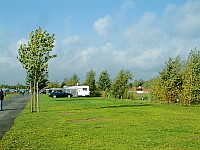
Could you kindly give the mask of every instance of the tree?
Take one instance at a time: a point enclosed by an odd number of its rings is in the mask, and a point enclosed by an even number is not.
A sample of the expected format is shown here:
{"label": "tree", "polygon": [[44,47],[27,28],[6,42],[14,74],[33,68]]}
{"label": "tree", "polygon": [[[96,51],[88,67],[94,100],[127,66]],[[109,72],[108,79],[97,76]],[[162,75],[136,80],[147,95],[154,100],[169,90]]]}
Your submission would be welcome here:
{"label": "tree", "polygon": [[164,101],[169,103],[174,102],[180,102],[185,105],[198,104],[200,103],[200,52],[196,49],[190,51],[188,58],[183,65],[181,61],[180,60],[179,56],[174,59],[174,60],[170,58],[169,59],[164,68],[160,74],[160,76],[152,81],[151,90],[152,95],[154,100],[159,101]]}
{"label": "tree", "polygon": [[180,100],[180,96],[182,85],[182,81],[181,70],[182,66],[180,61],[180,57],[178,55],[174,60],[171,58],[170,57],[167,63],[166,61],[166,65],[162,71],[162,72],[158,73],[160,74],[161,89],[161,94],[162,100],[169,103],[174,102],[176,102],[179,98]]}
{"label": "tree", "polygon": [[151,87],[151,93],[152,97],[155,102],[161,102],[162,100],[162,88],[160,80],[162,80],[158,77],[153,79],[152,78]]}
{"label": "tree", "polygon": [[154,79],[152,79],[145,81],[146,82],[142,85],[145,87],[150,89],[151,88],[152,80]]}
{"label": "tree", "polygon": [[47,88],[60,88],[60,85],[58,81],[54,82],[49,82],[47,86]]}
{"label": "tree", "polygon": [[90,90],[90,95],[92,96],[96,96],[97,93],[96,92],[95,75],[97,75],[94,73],[96,72],[92,70],[87,73],[85,82],[82,84],[85,85],[89,86]]}
{"label": "tree", "polygon": [[66,86],[74,86],[78,84],[79,82],[79,80],[78,75],[74,73],[71,78],[67,79],[69,78],[65,78],[61,85],[61,87]]}
{"label": "tree", "polygon": [[195,50],[191,50],[191,51],[187,60],[185,66],[183,73],[183,82],[182,99],[182,103],[187,105],[194,104],[199,104],[200,102],[200,67],[200,50],[199,52],[196,48]]}
{"label": "tree", "polygon": [[110,90],[112,82],[110,78],[110,76],[107,71],[108,70],[103,70],[105,71],[102,71],[98,80],[97,85],[98,90],[101,94],[103,97],[108,97],[109,95]]}
{"label": "tree", "polygon": [[144,80],[140,79],[139,80],[135,80],[132,86],[134,87],[138,87],[143,85],[145,82]]}
{"label": "tree", "polygon": [[[55,37],[54,39],[55,34],[50,35],[46,30],[44,32],[39,26],[39,28],[29,34],[29,40],[27,44],[21,44],[19,49],[17,58],[21,63],[26,71],[27,75],[26,79],[28,84],[34,89],[35,97],[38,97],[36,91],[36,87],[41,88],[45,87],[47,85],[48,77],[48,64],[47,62],[51,59],[57,56],[58,55],[50,55],[50,53],[54,47],[54,43]],[[37,111],[39,111],[39,102],[38,98],[37,99]],[[35,107],[34,106],[30,108],[33,112]],[[34,98],[33,101],[35,101]],[[38,92],[38,88],[37,89]]]}
{"label": "tree", "polygon": [[129,85],[128,87],[128,82],[131,78],[132,80],[133,75],[128,71],[126,71],[122,69],[119,73],[117,77],[115,78],[113,83],[112,86],[112,95],[116,98],[123,98],[124,94],[128,91]]}

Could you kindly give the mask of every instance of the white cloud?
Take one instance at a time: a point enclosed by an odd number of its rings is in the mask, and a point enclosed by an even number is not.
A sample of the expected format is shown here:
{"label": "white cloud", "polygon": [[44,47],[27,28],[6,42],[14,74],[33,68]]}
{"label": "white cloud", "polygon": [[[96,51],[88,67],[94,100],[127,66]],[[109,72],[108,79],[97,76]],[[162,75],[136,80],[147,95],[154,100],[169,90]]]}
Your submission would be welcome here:
{"label": "white cloud", "polygon": [[96,52],[96,49],[92,47],[89,47],[85,49],[78,54],[77,53],[78,57],[78,61],[79,59],[81,63],[85,65],[91,62],[93,58],[93,56]]}
{"label": "white cloud", "polygon": [[21,44],[23,44],[27,43],[28,40],[24,38],[21,38],[21,39],[14,43],[12,43],[9,45],[3,46],[8,48],[6,49],[2,49],[2,51],[0,51],[1,57],[0,64],[2,63],[6,63],[7,65],[11,67],[11,69],[15,68],[18,63],[16,63],[18,53],[18,49],[19,49]]}
{"label": "white cloud", "polygon": [[128,1],[124,1],[124,3],[122,5],[122,10],[125,11],[130,8],[131,8],[136,4],[132,1],[126,0]]}
{"label": "white cloud", "polygon": [[200,37],[200,27],[199,29],[200,23],[200,1],[187,1],[186,3],[180,6],[174,5],[170,5],[166,6],[163,20],[167,27],[173,32],[174,36],[184,39],[184,38],[189,39],[195,39]]}
{"label": "white cloud", "polygon": [[18,54],[18,49],[19,49],[21,44],[27,44],[28,42],[28,40],[24,38],[21,38],[21,39],[16,42],[17,43],[12,43],[9,48],[9,53],[10,57],[16,57]]}
{"label": "white cloud", "polygon": [[[118,11],[115,9],[114,14],[106,15],[96,20],[93,24],[93,28],[100,36],[107,36],[112,30],[112,34],[109,34],[109,38],[94,38],[89,34],[83,37],[76,33],[61,40],[55,42],[55,46],[53,53],[58,54],[58,58],[51,59],[49,65],[50,81],[60,81],[76,72],[83,81],[87,71],[93,69],[99,72],[106,69],[113,74],[117,74],[117,71],[123,68],[132,71],[136,78],[148,79],[155,76],[156,72],[161,70],[164,63],[170,57],[175,57],[179,55],[186,57],[191,49],[199,46],[200,36],[200,1],[188,1],[181,5],[167,5],[163,12],[159,13],[164,15],[162,17],[154,12],[144,12],[138,21],[134,17],[139,18],[130,12],[137,12],[133,9],[135,4],[133,1],[124,1]],[[0,64],[3,69],[0,74],[1,79],[7,76],[12,77],[13,71],[16,67],[23,70],[21,65],[16,58],[18,49],[20,44],[27,43],[26,39],[22,38],[14,43],[9,44],[8,40],[0,41],[1,54]],[[70,24],[71,16],[68,16],[68,20],[64,23],[72,29],[72,24]],[[0,32],[0,37],[4,36],[4,33]],[[63,32],[70,34],[70,30]],[[2,76],[5,70],[6,74]],[[8,35],[6,39],[10,39]],[[133,21],[132,25],[129,24]]]}
{"label": "white cloud", "polygon": [[185,15],[184,19],[177,23],[174,27],[174,31],[175,35],[176,35],[183,38],[199,38],[200,36],[200,12],[197,14],[193,14],[195,15],[189,14]]}
{"label": "white cloud", "polygon": [[154,13],[150,12],[146,12],[138,23],[133,25],[133,26],[126,30],[125,34],[124,34],[127,39],[128,39],[131,44],[141,46],[139,45],[147,44],[148,42],[148,46],[152,45],[154,46],[156,42],[157,44],[159,39],[159,42],[162,37],[163,39],[163,36],[160,29],[156,28],[154,25],[156,17],[156,15]]}
{"label": "white cloud", "polygon": [[62,43],[66,46],[70,46],[68,45],[80,42],[80,37],[76,35],[75,35],[68,37],[63,40],[62,39]]}
{"label": "white cloud", "polygon": [[122,23],[127,17],[128,19],[129,14],[131,17],[131,13],[133,12],[129,11],[133,9],[131,8],[134,8],[135,3],[132,1],[126,0],[128,1],[123,1],[123,2],[119,10],[118,9],[115,13],[114,19],[115,18],[114,22],[117,23],[115,22]]}
{"label": "white cloud", "polygon": [[[125,31],[124,36],[129,42],[128,47],[123,53],[119,59],[121,60],[121,63],[126,63],[133,66],[133,68],[140,68],[140,70],[155,70],[162,67],[165,61],[167,61],[168,57],[175,57],[179,55],[183,56],[183,60],[191,49],[199,45],[198,42],[200,39],[200,27],[199,29],[200,24],[199,19],[200,21],[200,2],[194,1],[190,1],[181,6],[169,5],[166,7],[163,19],[166,25],[164,29],[161,25],[161,20],[156,19],[156,14],[152,12],[146,12],[137,23],[133,25]],[[165,32],[170,30],[173,31],[172,34]]]}
{"label": "white cloud", "polygon": [[108,30],[111,26],[112,22],[112,20],[111,16],[107,15],[103,18],[100,18],[96,21],[94,22],[93,26],[96,32],[101,35],[106,35],[108,31]]}
{"label": "white cloud", "polygon": [[[66,38],[63,42],[65,46],[69,46],[68,49],[71,49],[70,53],[70,57],[66,56],[64,59],[60,59],[60,64],[64,64],[63,65],[62,69],[71,72],[75,72],[81,75],[83,70],[86,72],[92,69],[99,71],[106,69],[111,72],[118,71],[123,68],[130,69],[135,75],[136,73],[136,78],[147,78],[154,77],[161,69],[165,61],[167,61],[169,57],[175,57],[178,55],[187,55],[191,48],[195,47],[196,42],[192,41],[193,35],[198,35],[198,30],[197,26],[200,24],[197,21],[199,17],[198,10],[194,11],[187,8],[190,3],[186,3],[183,10],[183,6],[168,5],[165,10],[163,18],[157,18],[157,14],[153,12],[145,12],[139,21],[134,24],[128,28],[124,29],[124,35],[118,37],[122,43],[125,42],[125,46],[120,46],[119,47],[120,43],[108,42],[102,46],[94,47],[89,46],[82,44],[85,42],[78,36],[74,36]],[[98,34],[102,35],[106,35],[111,24],[114,20],[108,15],[97,20],[94,24],[94,28]],[[168,25],[164,27],[160,25],[162,25],[162,19],[166,23],[168,23]],[[175,33],[173,34],[166,32],[169,28]],[[182,13],[184,17],[180,15]],[[183,13],[187,11],[187,13]],[[127,7],[128,9],[128,2]]]}
{"label": "white cloud", "polygon": [[7,47],[7,49],[2,49],[2,51],[0,51],[0,57],[1,55],[0,62],[1,70],[0,77],[0,81],[5,81],[6,84],[11,84],[24,83],[25,81],[25,71],[20,63],[17,59],[18,51],[20,44],[23,44],[27,42],[28,41],[24,38],[21,39],[14,43],[11,43],[10,46],[6,45],[2,46],[5,47]]}

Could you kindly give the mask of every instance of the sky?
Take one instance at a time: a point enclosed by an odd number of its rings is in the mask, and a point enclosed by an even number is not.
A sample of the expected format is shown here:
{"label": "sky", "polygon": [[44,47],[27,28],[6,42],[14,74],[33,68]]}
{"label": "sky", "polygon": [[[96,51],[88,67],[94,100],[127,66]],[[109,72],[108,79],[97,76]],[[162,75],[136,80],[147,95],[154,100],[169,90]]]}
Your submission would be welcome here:
{"label": "sky", "polygon": [[26,73],[19,61],[17,59],[18,51],[20,44],[26,44],[29,40],[29,33],[36,30],[39,27],[51,34],[55,34],[55,47],[50,54],[56,54],[59,56],[49,61],[49,80],[53,82],[57,81],[61,83],[66,78],[70,78],[75,72],[82,83],[86,78],[86,74],[91,70],[96,71],[96,80],[98,80],[99,76],[102,71],[107,70],[110,75],[111,79],[115,78],[121,69],[129,71],[134,75],[133,80],[141,79],[146,80],[157,77],[164,66],[169,57],[175,58],[179,54],[183,60],[187,59],[189,52],[196,47],[198,50],[200,47],[200,0],[107,0],[0,0],[0,84],[14,85],[18,83],[25,84]]}

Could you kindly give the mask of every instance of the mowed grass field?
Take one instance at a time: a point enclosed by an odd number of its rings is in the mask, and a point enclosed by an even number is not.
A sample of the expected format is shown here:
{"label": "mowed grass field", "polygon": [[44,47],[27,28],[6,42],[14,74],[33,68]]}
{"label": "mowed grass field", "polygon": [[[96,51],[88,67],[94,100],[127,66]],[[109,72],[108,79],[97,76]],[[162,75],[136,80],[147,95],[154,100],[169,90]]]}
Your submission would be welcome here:
{"label": "mowed grass field", "polygon": [[196,150],[200,149],[200,106],[186,106],[148,103],[148,100],[141,101],[139,97],[137,101],[99,98],[58,98],[56,99],[50,98],[46,95],[40,95],[41,103],[40,101],[41,112],[37,113],[31,113],[29,103],[16,120],[14,125],[6,134],[0,142],[0,149],[46,149],[61,150],[65,149],[70,150],[124,150],[151,149],[155,150],[157,149]]}

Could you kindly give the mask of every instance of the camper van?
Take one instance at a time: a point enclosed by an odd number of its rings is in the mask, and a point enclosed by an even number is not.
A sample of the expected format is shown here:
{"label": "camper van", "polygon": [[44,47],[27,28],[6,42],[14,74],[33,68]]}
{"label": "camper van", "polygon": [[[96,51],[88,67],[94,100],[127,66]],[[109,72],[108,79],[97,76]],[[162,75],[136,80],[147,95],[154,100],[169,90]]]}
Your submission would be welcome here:
{"label": "camper van", "polygon": [[63,89],[63,91],[67,93],[71,93],[74,97],[89,96],[90,96],[89,86],[64,86]]}

